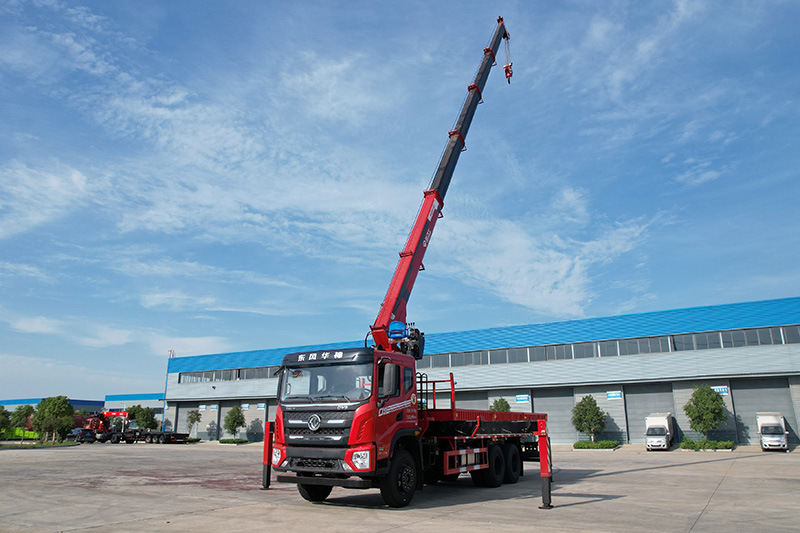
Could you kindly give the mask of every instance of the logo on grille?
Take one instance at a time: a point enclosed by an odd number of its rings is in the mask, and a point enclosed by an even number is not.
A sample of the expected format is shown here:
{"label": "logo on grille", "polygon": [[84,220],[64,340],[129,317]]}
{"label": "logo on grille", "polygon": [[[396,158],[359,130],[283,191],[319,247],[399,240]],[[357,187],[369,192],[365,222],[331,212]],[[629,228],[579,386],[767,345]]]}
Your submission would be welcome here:
{"label": "logo on grille", "polygon": [[310,431],[317,431],[320,427],[321,423],[321,419],[318,414],[314,414],[309,417],[307,424]]}

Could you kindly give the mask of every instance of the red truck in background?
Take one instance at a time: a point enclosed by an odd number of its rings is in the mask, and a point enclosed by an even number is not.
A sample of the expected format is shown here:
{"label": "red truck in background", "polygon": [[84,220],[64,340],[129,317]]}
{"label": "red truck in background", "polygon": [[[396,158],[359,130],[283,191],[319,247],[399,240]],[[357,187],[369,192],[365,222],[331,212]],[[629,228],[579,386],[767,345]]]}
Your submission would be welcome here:
{"label": "red truck in background", "polygon": [[[523,472],[523,452],[538,451],[544,508],[550,508],[551,471],[546,414],[505,412],[456,408],[454,376],[439,382],[416,370],[416,361],[424,357],[424,334],[406,322],[406,306],[436,222],[440,218],[443,201],[477,105],[482,101],[482,92],[502,40],[508,43],[509,36],[501,16],[489,46],[484,49],[484,56],[442,156],[399,261],[375,323],[371,326],[372,346],[338,350],[301,352],[286,355],[282,362],[274,436],[265,438],[263,486],[269,487],[270,466],[277,470],[277,481],[295,483],[302,497],[313,502],[325,501],[334,486],[358,489],[379,488],[385,503],[391,507],[405,507],[424,485],[451,480],[468,471],[477,486],[496,487],[504,483],[516,483]],[[510,58],[504,68],[508,81],[512,74]]]}
{"label": "red truck in background", "polygon": [[[102,443],[109,442],[115,444],[123,442],[131,444],[139,441],[150,443],[185,443],[189,437],[189,433],[178,433],[170,431],[156,431],[139,429],[134,421],[128,420],[128,411],[106,411],[90,417],[85,420],[83,427],[95,431],[97,441]],[[122,418],[122,429],[117,429],[113,422],[115,418]]]}

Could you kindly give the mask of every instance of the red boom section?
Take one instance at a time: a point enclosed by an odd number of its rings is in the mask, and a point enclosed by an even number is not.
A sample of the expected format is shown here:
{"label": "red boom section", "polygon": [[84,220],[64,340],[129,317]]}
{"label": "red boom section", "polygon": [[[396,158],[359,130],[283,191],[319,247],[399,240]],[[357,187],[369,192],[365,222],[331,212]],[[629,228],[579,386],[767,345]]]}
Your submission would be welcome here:
{"label": "red boom section", "polygon": [[434,190],[427,190],[424,194],[423,204],[404,248],[400,255],[400,259],[396,268],[385,299],[374,324],[371,328],[374,342],[378,349],[392,351],[388,336],[388,327],[391,321],[397,321],[406,322],[406,315],[407,303],[417,276],[418,272],[423,269],[422,261],[435,225],[440,214],[443,203],[438,193]]}

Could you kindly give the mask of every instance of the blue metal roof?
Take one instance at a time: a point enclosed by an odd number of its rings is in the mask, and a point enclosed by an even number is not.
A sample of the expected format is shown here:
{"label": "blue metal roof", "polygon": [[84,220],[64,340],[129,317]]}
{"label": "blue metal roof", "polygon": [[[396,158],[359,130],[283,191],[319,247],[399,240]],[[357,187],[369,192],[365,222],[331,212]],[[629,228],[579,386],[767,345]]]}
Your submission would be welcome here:
{"label": "blue metal roof", "polygon": [[[800,324],[800,297],[699,307],[568,321],[452,332],[426,334],[425,353],[430,354],[617,339],[794,324]],[[284,354],[295,352],[338,349],[362,346],[363,340],[349,342],[174,358],[169,360],[168,373],[280,365]]]}
{"label": "blue metal roof", "polygon": [[[44,398],[29,398],[27,399],[16,399],[0,400],[0,405],[38,405]],[[73,406],[90,406],[103,407],[103,401],[97,400],[84,400],[69,398],[68,399]]]}
{"label": "blue metal roof", "polygon": [[134,401],[138,400],[142,401],[149,400],[163,400],[164,394],[162,393],[148,393],[144,394],[127,394],[105,395],[105,402],[126,401]]}

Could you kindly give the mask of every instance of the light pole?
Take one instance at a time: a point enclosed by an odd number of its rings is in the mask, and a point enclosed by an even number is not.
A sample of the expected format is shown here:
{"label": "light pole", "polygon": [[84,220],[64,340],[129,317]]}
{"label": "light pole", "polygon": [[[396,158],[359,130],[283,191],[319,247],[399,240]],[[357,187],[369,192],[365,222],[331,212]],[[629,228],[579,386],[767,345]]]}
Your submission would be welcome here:
{"label": "light pole", "polygon": [[168,376],[169,360],[175,356],[175,351],[170,349],[168,352],[168,357],[166,369],[165,374],[165,385],[163,402],[162,409],[162,423],[161,430],[162,432],[166,431],[165,423],[166,419],[167,401],[166,396],[167,394]]}

